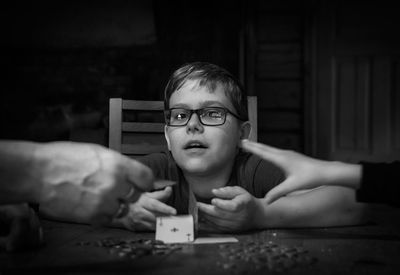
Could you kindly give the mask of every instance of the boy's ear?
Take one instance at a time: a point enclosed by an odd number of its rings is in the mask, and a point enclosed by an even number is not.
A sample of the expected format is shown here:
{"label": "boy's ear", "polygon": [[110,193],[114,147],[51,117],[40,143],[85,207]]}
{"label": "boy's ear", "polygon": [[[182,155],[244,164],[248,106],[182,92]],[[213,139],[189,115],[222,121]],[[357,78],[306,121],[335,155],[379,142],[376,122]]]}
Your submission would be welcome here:
{"label": "boy's ear", "polygon": [[167,142],[169,152],[171,150],[170,145],[170,140],[168,134],[167,127],[169,126],[165,125],[164,128],[164,132],[165,138]]}
{"label": "boy's ear", "polygon": [[248,139],[250,135],[251,129],[251,123],[248,121],[241,123],[240,132],[240,139]]}

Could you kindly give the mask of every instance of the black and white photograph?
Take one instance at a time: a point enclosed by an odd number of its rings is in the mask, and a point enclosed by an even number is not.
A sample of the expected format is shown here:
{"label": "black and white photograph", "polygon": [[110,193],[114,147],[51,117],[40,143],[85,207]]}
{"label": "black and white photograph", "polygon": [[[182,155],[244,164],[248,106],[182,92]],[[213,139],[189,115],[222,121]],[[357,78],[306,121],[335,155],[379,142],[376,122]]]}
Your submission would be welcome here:
{"label": "black and white photograph", "polygon": [[32,0],[28,1],[3,1],[0,9],[0,274],[117,274],[189,274],[194,275],[307,274],[400,274],[400,9],[395,1],[357,0],[251,0],[125,0],[103,1]]}

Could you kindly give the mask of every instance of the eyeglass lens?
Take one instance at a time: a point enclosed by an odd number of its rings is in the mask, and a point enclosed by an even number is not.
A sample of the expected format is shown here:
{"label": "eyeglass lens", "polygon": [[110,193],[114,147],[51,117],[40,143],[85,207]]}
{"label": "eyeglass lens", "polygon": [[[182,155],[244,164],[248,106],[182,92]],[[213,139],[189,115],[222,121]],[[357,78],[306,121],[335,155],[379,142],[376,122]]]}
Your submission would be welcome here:
{"label": "eyeglass lens", "polygon": [[169,114],[169,118],[167,118],[168,124],[172,126],[183,126],[187,124],[194,112],[197,114],[199,118],[201,123],[205,125],[221,125],[225,123],[226,113],[227,111],[223,108],[206,108],[195,110],[190,110],[178,108],[173,108],[175,109],[170,109]]}

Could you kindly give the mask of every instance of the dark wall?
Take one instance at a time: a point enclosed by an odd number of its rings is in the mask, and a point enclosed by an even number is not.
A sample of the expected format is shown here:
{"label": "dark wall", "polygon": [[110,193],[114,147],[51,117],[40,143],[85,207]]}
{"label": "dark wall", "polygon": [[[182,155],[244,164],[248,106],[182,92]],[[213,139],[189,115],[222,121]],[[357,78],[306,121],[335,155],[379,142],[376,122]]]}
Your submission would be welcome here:
{"label": "dark wall", "polygon": [[183,63],[194,61],[207,61],[221,65],[237,75],[239,71],[239,33],[241,16],[240,1],[204,1],[200,3],[183,1],[143,1],[36,1],[4,5],[0,13],[2,27],[1,58],[4,71],[1,92],[1,137],[47,141],[51,140],[70,139],[71,135],[85,140],[84,136],[75,134],[82,129],[92,129],[97,137],[87,140],[106,144],[108,101],[109,97],[117,97],[154,100],[162,99],[163,88],[170,73]]}

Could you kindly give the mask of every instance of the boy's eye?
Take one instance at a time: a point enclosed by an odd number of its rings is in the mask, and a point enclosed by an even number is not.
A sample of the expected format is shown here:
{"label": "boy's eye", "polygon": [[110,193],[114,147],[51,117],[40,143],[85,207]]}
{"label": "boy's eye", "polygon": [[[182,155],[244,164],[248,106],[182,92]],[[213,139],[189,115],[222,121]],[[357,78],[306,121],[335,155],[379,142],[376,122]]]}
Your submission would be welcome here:
{"label": "boy's eye", "polygon": [[204,114],[204,116],[210,118],[215,119],[219,119],[223,117],[223,112],[221,110],[211,109],[212,110],[207,110]]}
{"label": "boy's eye", "polygon": [[174,119],[179,120],[183,120],[187,118],[187,113],[185,112],[178,112],[174,114],[173,117]]}

